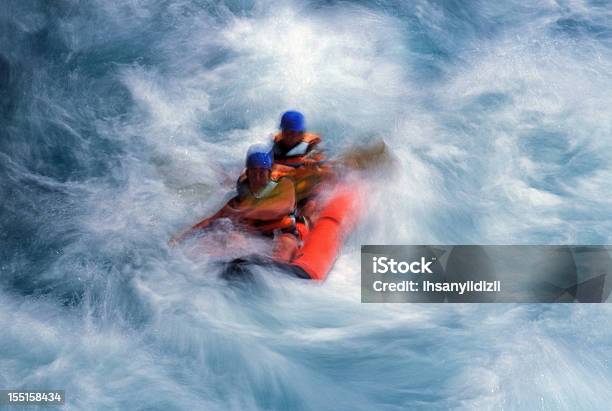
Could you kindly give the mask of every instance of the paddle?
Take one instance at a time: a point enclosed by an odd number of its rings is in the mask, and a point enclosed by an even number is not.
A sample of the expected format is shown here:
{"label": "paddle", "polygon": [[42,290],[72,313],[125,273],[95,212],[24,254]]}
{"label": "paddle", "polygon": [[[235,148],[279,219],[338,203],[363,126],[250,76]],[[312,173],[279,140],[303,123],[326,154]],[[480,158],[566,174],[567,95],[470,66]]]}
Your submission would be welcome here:
{"label": "paddle", "polygon": [[354,147],[339,157],[335,162],[345,166],[345,167],[358,170],[366,170],[391,163],[393,159],[385,142],[381,139],[380,139],[365,146]]}
{"label": "paddle", "polygon": [[[311,163],[314,165],[321,165],[340,166],[355,170],[366,170],[389,164],[394,160],[384,140],[379,139],[365,146],[353,147],[338,157],[327,160],[320,161]],[[299,163],[294,165],[298,167],[303,166],[307,166],[307,163]],[[308,159],[308,155],[304,158]]]}

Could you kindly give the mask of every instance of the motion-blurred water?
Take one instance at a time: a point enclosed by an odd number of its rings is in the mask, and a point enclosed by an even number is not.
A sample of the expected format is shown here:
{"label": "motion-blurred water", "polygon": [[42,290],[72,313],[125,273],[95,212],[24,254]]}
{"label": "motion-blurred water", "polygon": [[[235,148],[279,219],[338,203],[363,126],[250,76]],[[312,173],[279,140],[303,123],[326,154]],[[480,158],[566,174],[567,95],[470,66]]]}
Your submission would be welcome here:
{"label": "motion-blurred water", "polygon": [[[5,1],[0,12],[0,190],[0,388],[65,388],[68,409],[341,410],[468,409],[609,410],[612,406],[612,309],[605,305],[472,305],[360,304],[359,244],[483,243],[488,244],[610,244],[612,237],[612,3],[604,0],[523,2],[393,1],[359,2],[197,1]],[[350,239],[327,282],[318,285],[264,272],[258,287],[229,287],[217,277],[218,268],[165,246],[170,235],[216,209],[224,201],[250,144],[267,139],[277,126],[280,113],[289,107],[305,111],[312,131],[322,132],[329,152],[382,135],[398,158],[398,169],[370,192],[367,218]]]}

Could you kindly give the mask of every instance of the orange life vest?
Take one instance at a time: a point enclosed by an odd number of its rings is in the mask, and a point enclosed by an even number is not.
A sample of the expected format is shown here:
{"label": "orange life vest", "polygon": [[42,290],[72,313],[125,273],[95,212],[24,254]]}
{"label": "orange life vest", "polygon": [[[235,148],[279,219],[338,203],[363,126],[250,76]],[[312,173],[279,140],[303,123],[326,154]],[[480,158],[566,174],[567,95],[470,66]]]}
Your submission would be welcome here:
{"label": "orange life vest", "polygon": [[315,146],[321,142],[320,135],[305,132],[301,141],[288,151],[283,153],[279,153],[278,144],[282,138],[282,133],[277,133],[274,137],[274,146],[273,150],[274,154],[274,163],[294,167],[298,167],[303,164],[305,158],[314,159],[320,162],[323,158],[322,153],[313,151]]}
{"label": "orange life vest", "polygon": [[[328,165],[323,165],[316,168],[297,167],[293,167],[282,164],[278,164],[274,163],[271,172],[271,179],[276,181],[283,177],[290,177],[294,184],[297,203],[305,198],[311,196],[319,184],[329,178],[333,173],[332,167]],[[238,178],[237,185],[237,189],[239,196],[247,192],[248,188],[247,183],[246,168]]]}
{"label": "orange life vest", "polygon": [[[296,218],[293,213],[274,220],[264,220],[240,218],[239,221],[245,228],[264,234],[272,234],[275,230],[292,231],[296,228]],[[239,196],[233,201],[240,201],[249,191],[246,173],[244,172],[240,177],[238,181],[238,186]],[[274,175],[271,179],[271,182],[278,182],[281,177],[280,174],[277,179]]]}

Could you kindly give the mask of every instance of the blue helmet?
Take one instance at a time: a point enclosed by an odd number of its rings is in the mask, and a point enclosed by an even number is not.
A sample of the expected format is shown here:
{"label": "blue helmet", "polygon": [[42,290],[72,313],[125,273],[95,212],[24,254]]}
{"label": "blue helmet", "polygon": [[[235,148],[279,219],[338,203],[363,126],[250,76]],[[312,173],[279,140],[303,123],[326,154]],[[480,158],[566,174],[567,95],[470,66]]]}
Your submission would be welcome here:
{"label": "blue helmet", "polygon": [[271,149],[268,145],[257,144],[252,146],[247,150],[246,165],[247,168],[263,168],[269,170],[272,168],[272,163],[273,161]]}
{"label": "blue helmet", "polygon": [[281,130],[295,131],[302,132],[306,130],[305,123],[305,119],[303,114],[297,111],[286,111],[282,116],[280,126]]}

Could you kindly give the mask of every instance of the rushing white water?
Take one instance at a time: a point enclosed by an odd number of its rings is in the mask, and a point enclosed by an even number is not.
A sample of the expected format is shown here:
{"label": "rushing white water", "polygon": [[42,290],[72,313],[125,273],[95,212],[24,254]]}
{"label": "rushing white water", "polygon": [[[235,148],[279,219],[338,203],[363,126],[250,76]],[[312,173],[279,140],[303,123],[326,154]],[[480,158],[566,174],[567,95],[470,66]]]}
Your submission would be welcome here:
{"label": "rushing white water", "polygon": [[[468,2],[228,2],[186,1],[78,2],[67,0],[52,4],[10,1],[0,16],[0,112],[4,126],[0,132],[1,225],[0,328],[0,388],[65,388],[68,409],[343,410],[464,409],[609,409],[612,402],[612,309],[605,305],[478,305],[360,304],[359,244],[481,243],[486,244],[606,244],[612,240],[612,116],[612,3],[604,1],[552,1],[539,4]],[[396,169],[373,186],[368,198],[368,215],[349,240],[326,283],[315,284],[261,271],[257,286],[231,287],[218,278],[219,267],[165,245],[172,234],[215,210],[227,197],[249,144],[266,140],[277,127],[280,113],[292,107],[305,111],[310,130],[321,132],[331,154],[382,135],[394,154]]]}

